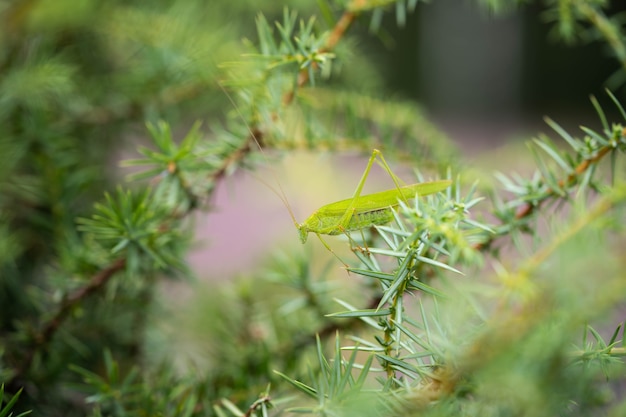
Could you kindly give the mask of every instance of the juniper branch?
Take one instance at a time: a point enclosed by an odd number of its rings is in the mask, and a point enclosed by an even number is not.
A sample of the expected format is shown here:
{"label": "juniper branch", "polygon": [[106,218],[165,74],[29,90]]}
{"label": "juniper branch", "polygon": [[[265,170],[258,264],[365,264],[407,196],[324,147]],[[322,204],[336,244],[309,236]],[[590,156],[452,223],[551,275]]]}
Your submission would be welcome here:
{"label": "juniper branch", "polygon": [[622,36],[619,30],[619,26],[611,22],[601,11],[596,8],[591,6],[588,1],[575,0],[572,4],[577,10],[580,13],[593,25],[604,38],[614,52],[622,67],[622,68],[626,70],[626,46],[623,41]]}
{"label": "juniper branch", "polygon": [[[320,49],[320,53],[332,51],[345,34],[345,33],[354,21],[358,15],[357,13],[350,11],[345,11],[341,17],[337,22],[331,32],[324,47]],[[297,88],[303,87],[309,80],[309,73],[307,69],[303,69],[298,73]],[[291,103],[295,95],[295,88],[286,93],[283,99],[283,103],[286,105]],[[318,66],[314,63],[314,67]]]}
{"label": "juniper branch", "polygon": [[26,352],[23,360],[20,366],[19,365],[9,382],[19,380],[28,370],[37,352],[51,341],[54,335],[72,310],[84,300],[91,295],[101,290],[115,274],[123,270],[126,266],[126,258],[119,258],[93,276],[86,285],[76,290],[64,298],[55,314],[50,318],[32,338],[32,343]]}
{"label": "juniper branch", "polygon": [[[589,169],[600,161],[600,160],[616,148],[612,145],[608,144],[599,148],[595,155],[582,160],[564,179],[559,180],[558,184],[559,188],[565,188],[576,184],[581,176]],[[553,198],[561,198],[561,193],[557,190],[549,188],[532,202],[525,202],[516,209],[514,219],[518,221],[528,218],[540,208],[543,203]],[[479,250],[487,249],[497,238],[502,236],[504,233],[490,234],[485,241],[476,244],[475,248]],[[623,137],[626,133],[626,129],[622,133]]]}
{"label": "juniper branch", "polygon": [[[90,296],[103,290],[114,275],[126,269],[127,259],[123,257],[110,263],[93,276],[86,285],[77,289],[65,297],[52,317],[41,325],[40,329],[32,336],[30,346],[23,357],[22,363],[17,367],[9,382],[17,381],[28,371],[37,352],[49,344],[60,327],[73,309]],[[221,181],[231,167],[241,162],[252,150],[251,142],[254,140],[259,141],[262,136],[260,131],[254,130],[246,140],[228,156],[224,159],[221,165],[208,175],[208,181],[215,182]],[[185,212],[179,213],[172,213],[172,218],[179,219],[188,215],[198,206],[195,202],[198,196],[194,196],[193,202]],[[211,191],[207,198],[209,199],[213,195]]]}
{"label": "juniper branch", "polygon": [[252,403],[248,409],[243,416],[246,417],[251,417],[255,415],[256,411],[260,408],[265,404],[270,404],[271,402],[271,397],[268,395],[263,395],[253,403]]}
{"label": "juniper branch", "polygon": [[[579,177],[583,174],[594,164],[598,162],[609,152],[614,149],[612,146],[608,145],[599,150],[595,156],[584,160],[576,166],[573,172],[563,179],[558,182],[559,188],[564,188],[576,184]],[[527,201],[523,206],[519,207],[516,213],[516,219],[522,219],[529,216],[539,208],[542,203],[552,197],[559,197],[560,195],[558,191],[553,189],[548,189],[544,195],[534,204]]]}

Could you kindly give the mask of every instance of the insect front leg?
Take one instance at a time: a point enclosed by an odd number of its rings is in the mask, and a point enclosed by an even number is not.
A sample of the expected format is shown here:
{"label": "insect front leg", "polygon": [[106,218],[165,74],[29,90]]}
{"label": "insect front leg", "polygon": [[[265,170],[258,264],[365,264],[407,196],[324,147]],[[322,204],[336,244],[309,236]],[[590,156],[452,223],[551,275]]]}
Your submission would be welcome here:
{"label": "insect front leg", "polygon": [[365,254],[369,256],[370,252],[363,232],[363,228],[358,228],[362,241],[366,248],[362,248],[352,237],[348,230],[350,229],[349,225],[351,221],[357,213],[357,209],[356,208],[347,213],[352,213],[348,218],[344,215],[340,221],[340,223],[336,228],[347,237],[349,241],[351,250],[353,251],[358,251]]}
{"label": "insect front leg", "polygon": [[349,267],[349,265],[342,260],[332,249],[328,244],[321,236],[321,234],[317,233],[316,234],[317,236],[322,243],[328,251],[330,251],[339,261],[343,263],[344,266],[347,270]]}
{"label": "insect front leg", "polygon": [[361,248],[346,231],[350,229],[349,225],[353,218],[360,212],[361,208],[357,206],[357,201],[361,194],[370,172],[373,165],[376,161],[386,171],[391,178],[398,191],[399,196],[406,201],[401,190],[400,179],[395,175],[386,161],[382,153],[378,150],[374,148],[359,182],[352,196],[352,201],[339,221],[337,228],[349,238],[352,251],[357,250],[369,255],[370,253],[361,226],[359,229],[365,248]]}
{"label": "insect front leg", "polygon": [[371,168],[375,161],[377,155],[380,155],[380,151],[374,150],[368,161],[368,162],[360,180],[353,194],[351,203],[350,204],[341,218],[337,226],[343,232],[348,229],[348,226],[357,209],[356,202],[362,191],[365,183],[369,175]]}

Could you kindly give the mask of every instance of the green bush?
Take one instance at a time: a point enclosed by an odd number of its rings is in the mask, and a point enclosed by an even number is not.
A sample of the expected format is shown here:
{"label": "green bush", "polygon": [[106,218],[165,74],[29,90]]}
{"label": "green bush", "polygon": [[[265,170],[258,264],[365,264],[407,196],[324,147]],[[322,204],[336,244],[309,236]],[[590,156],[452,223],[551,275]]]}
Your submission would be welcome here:
{"label": "green bush", "polygon": [[[468,165],[451,141],[410,101],[388,98],[366,51],[356,47],[348,29],[364,21],[373,34],[386,35],[383,19],[404,23],[418,1],[360,1],[295,3],[282,11],[272,2],[152,2],[32,0],[0,2],[0,126],[0,393],[0,416],[32,414],[42,415],[189,416],[242,416],[308,413],[321,415],[486,416],[623,415],[626,406],[618,388],[623,381],[624,321],[615,317],[626,290],[621,268],[622,221],[626,192],[619,155],[626,147],[626,113],[616,93],[606,90],[611,114],[592,97],[600,129],[582,128],[578,137],[547,118],[558,142],[542,134],[528,145],[537,167],[535,174],[490,174]],[[400,197],[393,211],[375,192],[372,202],[350,198],[335,215],[335,237],[321,236],[310,245],[336,249],[329,268],[315,252],[269,248],[271,260],[255,268],[252,276],[202,291],[187,264],[196,212],[213,208],[216,187],[237,170],[254,169],[294,150],[371,153],[377,147],[387,158],[420,167],[415,183],[437,176],[451,180],[451,187],[434,195]],[[620,14],[610,15],[605,0],[547,0],[545,13],[565,41],[602,40],[618,61],[621,74],[626,66],[626,49]],[[195,301],[181,307],[159,291],[166,279],[177,279],[196,292]],[[517,2],[489,0],[482,6],[491,11],[512,10]],[[122,158],[131,171],[117,172],[116,162],[138,144],[139,158]],[[289,205],[275,174],[263,179]],[[254,33],[247,10],[258,13]],[[375,225],[376,216],[391,216],[391,222]],[[358,228],[349,221],[360,215]]]}

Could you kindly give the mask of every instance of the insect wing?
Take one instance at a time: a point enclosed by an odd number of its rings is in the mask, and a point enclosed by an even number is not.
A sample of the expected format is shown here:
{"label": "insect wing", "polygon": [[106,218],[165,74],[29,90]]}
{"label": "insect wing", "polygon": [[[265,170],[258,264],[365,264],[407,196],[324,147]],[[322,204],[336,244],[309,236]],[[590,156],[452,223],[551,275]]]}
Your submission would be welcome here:
{"label": "insect wing", "polygon": [[318,214],[330,216],[340,216],[344,213],[351,207],[360,212],[375,210],[387,207],[394,207],[398,205],[398,199],[403,197],[408,200],[416,195],[421,196],[432,194],[447,189],[451,184],[451,180],[439,180],[437,181],[427,182],[408,185],[400,188],[402,192],[402,196],[400,196],[400,191],[396,188],[375,193],[360,196],[356,199],[352,198],[338,201],[324,206],[317,210]]}

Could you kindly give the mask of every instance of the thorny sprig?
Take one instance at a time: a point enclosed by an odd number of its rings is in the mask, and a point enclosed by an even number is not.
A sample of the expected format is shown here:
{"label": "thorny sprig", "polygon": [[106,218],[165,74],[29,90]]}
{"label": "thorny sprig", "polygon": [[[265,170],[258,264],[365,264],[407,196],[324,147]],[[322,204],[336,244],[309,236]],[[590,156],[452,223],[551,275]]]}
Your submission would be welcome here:
{"label": "thorny sprig", "polygon": [[[318,403],[314,405],[293,407],[288,410],[295,413],[317,413],[321,415],[342,415],[342,410],[352,410],[355,406],[360,408],[376,406],[376,396],[369,392],[368,399],[361,395],[373,360],[372,356],[365,360],[364,364],[358,366],[356,361],[358,353],[355,349],[347,360],[343,358],[339,335],[335,336],[334,351],[334,359],[329,361],[324,354],[322,342],[318,336],[316,340],[316,353],[319,370],[314,377],[312,368],[310,373],[312,380],[310,384],[305,384],[275,370],[275,372],[299,391]],[[361,401],[360,406],[356,400]]]}
{"label": "thorny sprig", "polygon": [[[175,143],[168,125],[162,122],[157,125],[149,125],[149,130],[159,151],[142,150],[146,158],[132,161],[126,165],[155,166],[130,178],[137,179],[148,178],[155,175],[166,180],[157,183],[155,190],[144,189],[138,192],[125,191],[119,187],[115,195],[105,194],[105,203],[96,203],[93,218],[78,219],[81,229],[86,233],[85,242],[87,246],[96,244],[107,249],[110,258],[101,260],[103,266],[81,287],[64,296],[57,310],[32,335],[31,343],[11,376],[11,381],[19,380],[28,370],[37,353],[46,347],[74,307],[80,305],[86,298],[103,290],[114,276],[123,271],[132,274],[142,270],[179,268],[185,270],[181,252],[187,239],[182,232],[182,219],[198,207],[202,197],[208,200],[212,194],[216,182],[241,165],[251,150],[252,137],[244,135],[243,140],[230,136],[213,149],[203,149],[198,144],[200,133],[196,124],[179,146]],[[197,189],[203,189],[206,194],[199,194]]]}
{"label": "thorny sprig", "polygon": [[[419,324],[406,314],[406,297],[420,294],[420,304],[423,297],[445,297],[444,292],[430,285],[431,275],[446,272],[461,273],[451,266],[457,262],[468,263],[479,262],[480,258],[472,246],[474,239],[479,238],[489,227],[469,217],[469,210],[482,199],[474,197],[475,186],[462,198],[457,186],[457,191],[448,191],[447,199],[441,195],[424,199],[416,198],[412,206],[402,203],[393,226],[376,226],[382,246],[369,246],[354,252],[364,265],[360,268],[349,268],[350,272],[372,279],[380,285],[381,298],[376,308],[361,310],[341,300],[342,306],[347,307],[348,311],[331,314],[330,317],[352,318],[359,317],[383,335],[375,337],[378,345],[362,341],[361,350],[374,351],[386,374],[388,381],[393,386],[402,385],[398,375],[418,380],[431,372],[427,368],[442,360],[437,354],[428,334],[416,337],[408,328],[416,326],[424,331],[428,329],[426,318]],[[377,259],[386,258],[384,263]],[[417,353],[424,348],[423,354]]]}
{"label": "thorny sprig", "polygon": [[[199,207],[202,199],[209,199],[217,182],[243,164],[253,148],[253,144],[263,143],[264,133],[259,127],[258,118],[254,115],[245,129],[230,128],[219,133],[220,140],[215,141],[216,147],[203,149],[204,143],[200,143],[199,124],[195,125],[178,145],[173,139],[168,124],[161,122],[147,127],[158,149],[141,148],[144,158],[126,162],[127,166],[151,166],[145,171],[135,174],[131,179],[151,178],[157,184],[153,193],[129,193],[119,190],[117,198],[107,197],[107,203],[98,205],[96,218],[82,220],[84,230],[108,245],[113,259],[91,278],[85,286],[64,297],[64,302],[48,322],[41,324],[41,331],[33,334],[33,343],[25,353],[23,363],[17,366],[11,380],[19,379],[27,372],[36,353],[50,341],[71,309],[89,296],[102,290],[116,273],[129,269],[136,270],[145,254],[158,267],[180,265],[178,254],[165,249],[174,240],[167,237],[178,227],[174,224]],[[292,55],[287,59],[273,64],[297,63],[298,70],[315,68],[328,62],[332,54],[323,51],[322,38],[316,37],[313,31],[314,21],[310,20],[308,24],[300,24],[300,36],[291,37],[296,22],[295,15],[285,11],[285,22],[279,26],[285,44],[280,47]],[[264,42],[269,40],[262,33],[269,33],[261,18],[259,25],[259,33]],[[341,38],[343,31],[337,29],[331,37],[333,45]],[[271,44],[266,42],[264,47],[271,55]],[[128,223],[122,216],[127,214],[131,216]],[[257,99],[261,96],[253,94]]]}
{"label": "thorny sprig", "polygon": [[[607,155],[615,155],[626,148],[625,132],[621,124],[609,125],[602,108],[592,99],[604,127],[601,133],[583,127],[584,138],[574,138],[553,121],[547,122],[575,152],[564,152],[544,136],[535,141],[535,156],[539,169],[530,182],[520,178],[518,184],[501,176],[507,190],[516,194],[516,199],[496,205],[498,215],[505,224],[495,228],[468,217],[469,210],[481,200],[473,197],[473,188],[466,198],[460,199],[458,186],[455,200],[430,197],[423,203],[417,198],[414,208],[402,203],[394,226],[376,227],[384,246],[366,246],[354,252],[364,266],[360,268],[350,268],[350,272],[372,279],[380,283],[382,295],[376,308],[360,309],[344,301],[338,301],[348,310],[328,315],[334,318],[359,319],[375,330],[374,342],[354,336],[359,345],[345,348],[369,352],[377,358],[386,377],[385,387],[405,387],[409,379],[428,386],[436,382],[440,393],[444,393],[463,380],[458,370],[447,366],[445,338],[431,327],[440,322],[436,309],[430,318],[423,305],[429,299],[436,307],[438,298],[445,297],[445,293],[430,284],[427,278],[435,272],[449,271],[458,272],[450,265],[456,262],[467,264],[478,260],[476,249],[485,250],[495,238],[520,230],[533,231],[528,223],[530,216],[549,201],[569,201],[571,193],[597,192],[603,188],[596,176],[598,163]],[[516,273],[507,272],[508,276],[524,277],[526,291],[517,286],[511,290],[518,295],[523,293],[521,309],[530,309],[540,294],[530,279],[555,251],[617,204],[623,204],[623,193],[617,190],[571,224],[565,232],[556,235],[552,242],[527,260]],[[594,360],[607,372],[606,367],[625,354],[618,344],[619,326],[609,342],[604,342],[599,334],[589,327],[597,344],[583,343],[587,348],[572,355],[585,364]],[[406,294],[419,293],[420,321],[406,314]],[[625,120],[626,114],[617,99],[608,93]],[[390,271],[384,269],[390,264],[377,261],[382,256],[392,259]],[[527,331],[534,331],[529,320]],[[506,320],[517,321],[514,314]],[[478,338],[477,344],[489,342]],[[474,355],[470,346],[468,359]],[[448,371],[437,372],[439,366]],[[502,216],[503,206],[508,216]]]}
{"label": "thorny sprig", "polygon": [[[569,146],[570,150],[562,150],[546,136],[535,139],[531,147],[538,169],[530,180],[519,176],[507,177],[502,174],[496,174],[505,190],[514,196],[506,202],[495,193],[493,197],[494,215],[502,222],[501,226],[494,227],[496,232],[476,246],[487,250],[497,237],[511,234],[515,237],[516,233],[532,231],[533,214],[537,213],[542,206],[551,205],[569,200],[572,194],[578,194],[588,191],[598,191],[601,185],[597,181],[598,166],[603,157],[610,156],[613,162],[618,154],[626,149],[626,130],[622,124],[609,125],[605,114],[595,98],[591,98],[602,124],[603,130],[599,132],[581,126],[584,135],[581,139],[571,135],[551,119],[546,119],[547,123],[562,139]],[[612,93],[607,93],[626,121],[626,112]],[[612,162],[610,176],[615,178],[615,164]]]}
{"label": "thorny sprig", "polygon": [[623,84],[626,79],[624,72],[626,68],[626,39],[623,29],[623,16],[616,14],[612,16],[606,16],[605,10],[611,2],[601,1],[575,0],[552,0],[553,5],[546,11],[545,16],[550,20],[557,22],[558,35],[568,43],[573,43],[578,40],[588,42],[603,39],[609,47],[622,68],[614,74],[611,80],[613,85]]}
{"label": "thorny sprig", "polygon": [[[359,253],[364,260],[368,252],[375,255],[367,259],[371,264],[362,269],[380,282],[384,293],[377,308],[362,314],[353,310],[346,314],[362,317],[364,322],[373,318],[382,317],[378,323],[372,320],[378,330],[384,330],[384,337],[378,339],[378,345],[372,344],[371,349],[376,351],[379,359],[387,374],[388,386],[402,386],[404,375],[408,375],[410,379],[417,375],[426,377],[433,381],[440,380],[436,371],[437,359],[444,357],[437,348],[423,308],[421,308],[422,323],[411,323],[409,318],[403,315],[404,300],[403,295],[419,291],[435,296],[442,296],[436,288],[421,281],[423,274],[417,274],[426,270],[435,271],[455,270],[449,266],[452,259],[468,260],[475,256],[471,251],[473,247],[488,248],[491,240],[478,233],[469,233],[463,241],[463,235],[454,233],[461,223],[467,225],[461,217],[450,214],[448,219],[435,217],[435,220],[445,220],[441,224],[424,214],[425,210],[421,210],[416,218],[424,224],[415,227],[430,227],[430,231],[408,232],[398,225],[397,229],[405,233],[381,229],[381,233],[387,233],[385,242],[389,247],[379,248],[374,247]],[[623,150],[623,130],[614,126],[613,132],[622,132],[614,139],[618,145],[613,148],[602,145],[598,148],[595,132],[587,132],[584,142],[588,145],[587,153],[576,150],[576,154],[584,157],[574,164],[560,153],[553,145],[544,141],[537,144],[538,148],[547,154],[550,161],[563,169],[562,175],[553,175],[554,167],[545,163],[545,156],[538,157],[539,173],[529,186],[532,198],[521,200],[509,220],[524,220],[543,206],[543,201],[566,199],[567,195],[576,189],[596,188],[592,178],[597,163],[607,154],[615,154],[614,149]],[[292,55],[286,64],[297,64],[299,74],[306,73],[305,83],[309,75],[310,69],[326,62],[317,52],[305,49],[298,54]],[[211,178],[219,179],[249,151],[250,142],[244,140],[242,147],[237,147],[231,158],[224,159],[218,168],[209,174]],[[159,171],[167,173],[176,185],[185,191],[189,189],[189,179],[181,175],[179,168],[184,165],[177,161],[172,164],[168,163]],[[391,273],[383,273],[374,256],[387,256],[399,265]],[[132,234],[132,238],[118,249],[133,247],[143,248],[145,244],[138,235]],[[314,395],[316,399],[327,399],[326,390],[312,390],[308,387],[300,384],[300,388]],[[343,15],[349,17],[336,27],[344,30],[353,20],[355,15],[350,12]],[[125,259],[118,260],[113,264],[114,268],[106,268],[102,271],[117,271],[125,266]],[[616,334],[606,346],[604,353],[617,352],[613,350]],[[460,205],[453,206],[451,213],[465,213],[467,207]],[[342,369],[333,369],[335,375],[340,375],[343,381],[350,379]],[[408,330],[407,322],[424,334],[414,338],[414,332]],[[460,245],[461,250],[456,253],[450,249],[450,241]],[[609,42],[615,49],[614,36],[609,32],[605,32]],[[321,367],[326,362],[321,353],[321,348],[318,342],[318,349]],[[513,229],[497,229],[498,236],[511,232]],[[384,5],[392,2],[353,2],[353,4],[379,3]],[[490,232],[489,227],[477,227],[488,236]],[[397,353],[403,348],[409,355],[401,356]],[[471,245],[468,236],[475,236],[476,241]],[[605,140],[612,135],[598,135],[601,140]],[[335,358],[340,358],[340,352],[337,346]],[[338,385],[330,385],[327,378],[326,385],[333,389]],[[582,4],[579,0],[563,3]],[[118,230],[130,231],[135,229],[126,227]],[[257,126],[253,125],[251,132],[257,132]],[[309,24],[302,26],[305,30],[313,25]],[[195,208],[196,203],[192,201],[189,207]],[[107,280],[100,278],[103,286]],[[82,297],[75,298],[67,297],[80,301]],[[616,50],[618,57],[624,56]],[[106,233],[102,233],[100,237],[106,237]],[[420,358],[428,358],[420,363]],[[452,228],[443,226],[453,224]],[[415,350],[411,344],[420,348]],[[342,360],[336,360],[341,366]],[[606,21],[595,19],[601,23]],[[328,408],[323,406],[322,412]],[[475,229],[477,224],[471,224]]]}

